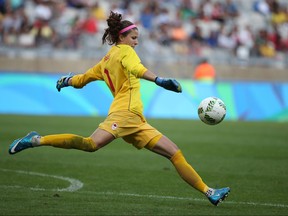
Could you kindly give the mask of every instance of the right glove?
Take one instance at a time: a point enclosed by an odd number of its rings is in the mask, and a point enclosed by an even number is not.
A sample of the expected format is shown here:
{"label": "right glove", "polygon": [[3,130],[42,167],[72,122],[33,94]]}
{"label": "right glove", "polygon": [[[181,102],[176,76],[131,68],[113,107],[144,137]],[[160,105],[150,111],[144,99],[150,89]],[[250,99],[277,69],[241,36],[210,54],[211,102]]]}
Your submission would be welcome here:
{"label": "right glove", "polygon": [[69,86],[69,83],[68,83],[71,78],[73,77],[71,72],[70,74],[69,72],[69,75],[63,76],[59,79],[58,80],[56,84],[56,87],[59,93],[61,90],[61,88]]}
{"label": "right glove", "polygon": [[182,88],[179,82],[178,82],[174,79],[168,78],[156,77],[155,82],[157,85],[162,87],[168,90],[173,91],[179,93],[183,92],[182,91]]}

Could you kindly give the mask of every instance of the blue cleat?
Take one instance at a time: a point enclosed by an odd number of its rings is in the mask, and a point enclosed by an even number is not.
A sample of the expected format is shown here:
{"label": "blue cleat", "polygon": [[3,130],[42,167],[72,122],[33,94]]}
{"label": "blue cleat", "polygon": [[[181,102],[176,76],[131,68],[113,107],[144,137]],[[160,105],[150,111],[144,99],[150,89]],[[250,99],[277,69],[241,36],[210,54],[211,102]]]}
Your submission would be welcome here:
{"label": "blue cleat", "polygon": [[25,149],[35,147],[32,144],[32,137],[40,135],[37,132],[33,131],[29,133],[24,137],[19,139],[14,140],[12,144],[10,145],[9,149],[9,153],[11,154],[15,154]]}
{"label": "blue cleat", "polygon": [[228,195],[230,191],[230,188],[228,187],[224,188],[218,189],[213,189],[212,193],[207,196],[209,200],[212,204],[216,206],[225,199]]}

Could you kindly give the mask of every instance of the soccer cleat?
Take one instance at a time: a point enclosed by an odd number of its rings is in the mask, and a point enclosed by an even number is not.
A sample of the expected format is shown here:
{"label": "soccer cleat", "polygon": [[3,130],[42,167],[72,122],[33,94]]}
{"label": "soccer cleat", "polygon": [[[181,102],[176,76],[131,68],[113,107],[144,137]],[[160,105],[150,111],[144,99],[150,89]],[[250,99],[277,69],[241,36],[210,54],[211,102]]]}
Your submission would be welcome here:
{"label": "soccer cleat", "polygon": [[218,189],[213,189],[212,193],[207,196],[209,200],[212,204],[216,206],[225,199],[228,195],[230,191],[230,188],[228,187],[224,188]]}
{"label": "soccer cleat", "polygon": [[35,147],[32,144],[32,137],[40,135],[37,132],[33,131],[29,133],[24,137],[19,139],[14,140],[12,144],[10,145],[9,149],[9,153],[11,154],[15,154],[25,149]]}

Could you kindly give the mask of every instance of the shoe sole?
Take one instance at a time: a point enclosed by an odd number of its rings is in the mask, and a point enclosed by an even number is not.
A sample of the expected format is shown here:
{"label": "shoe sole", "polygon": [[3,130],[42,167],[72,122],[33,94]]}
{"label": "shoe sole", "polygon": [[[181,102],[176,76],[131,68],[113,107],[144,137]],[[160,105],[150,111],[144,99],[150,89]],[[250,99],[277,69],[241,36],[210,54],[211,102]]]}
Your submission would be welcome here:
{"label": "shoe sole", "polygon": [[218,206],[218,204],[224,201],[228,196],[230,192],[230,188],[229,190],[223,197],[219,199],[217,203],[214,205]]}

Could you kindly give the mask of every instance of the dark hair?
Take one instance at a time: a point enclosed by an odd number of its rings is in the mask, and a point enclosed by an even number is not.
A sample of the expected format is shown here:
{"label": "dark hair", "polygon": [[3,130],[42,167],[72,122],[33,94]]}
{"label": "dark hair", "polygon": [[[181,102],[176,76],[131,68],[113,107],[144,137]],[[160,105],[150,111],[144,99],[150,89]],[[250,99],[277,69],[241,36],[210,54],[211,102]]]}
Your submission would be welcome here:
{"label": "dark hair", "polygon": [[[119,38],[119,32],[123,29],[133,24],[133,23],[127,20],[123,20],[122,22],[122,15],[117,13],[114,13],[112,10],[107,20],[108,28],[105,29],[105,32],[102,37],[102,44],[105,44],[106,42],[110,45],[116,44],[118,42]],[[127,35],[130,31],[130,30],[121,34],[125,35],[123,36]]]}

